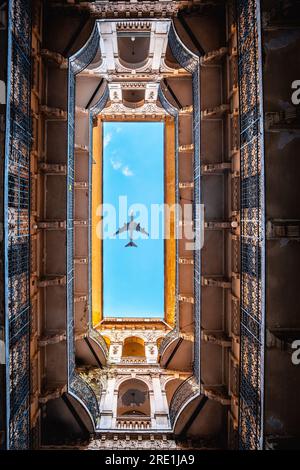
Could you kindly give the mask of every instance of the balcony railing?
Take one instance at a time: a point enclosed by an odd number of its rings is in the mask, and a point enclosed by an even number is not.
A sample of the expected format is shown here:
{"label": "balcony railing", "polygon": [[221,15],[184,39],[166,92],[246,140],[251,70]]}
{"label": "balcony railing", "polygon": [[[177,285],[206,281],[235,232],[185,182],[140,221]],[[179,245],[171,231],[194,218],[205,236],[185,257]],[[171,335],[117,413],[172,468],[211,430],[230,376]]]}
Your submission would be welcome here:
{"label": "balcony railing", "polygon": [[90,413],[92,417],[94,422],[94,426],[96,427],[99,416],[99,407],[97,399],[95,393],[85,380],[76,373],[75,372],[71,380],[69,389],[85,406]]}
{"label": "balcony railing", "polygon": [[238,337],[240,334],[240,302],[238,298],[233,295],[232,294],[231,305],[231,330],[234,335]]}
{"label": "balcony railing", "polygon": [[104,355],[107,360],[109,353],[107,345],[103,337],[100,332],[91,328],[89,332],[89,336],[102,348],[103,352]]}
{"label": "balcony railing", "polygon": [[170,403],[169,410],[169,415],[172,428],[176,421],[179,414],[185,406],[187,404],[195,398],[200,394],[200,386],[197,382],[196,378],[193,376],[185,380],[177,389],[174,394]]}
{"label": "balcony railing", "polygon": [[116,426],[118,429],[135,430],[143,430],[150,429],[151,427],[151,419],[150,417],[140,416],[123,416],[117,418],[117,422]]}
{"label": "balcony railing", "polygon": [[12,0],[7,2],[8,22],[7,40],[8,44],[7,61],[9,62],[7,82],[6,135],[4,173],[4,218],[4,249],[7,254],[7,261],[4,266],[4,276],[3,289],[6,300],[5,311],[5,322],[7,326],[9,339],[7,343],[8,352],[6,362],[8,370],[6,387],[8,408],[7,413],[7,448],[20,450],[27,449],[30,441],[30,290],[30,155],[32,134],[30,105],[31,101],[31,2],[27,0]]}
{"label": "balcony railing", "polygon": [[121,360],[121,364],[143,364],[147,362],[146,358],[147,357],[126,356],[128,357],[122,357]]}
{"label": "balcony railing", "polygon": [[159,348],[159,356],[162,356],[168,347],[175,339],[179,338],[179,329],[177,328],[175,328],[169,332],[164,338]]}
{"label": "balcony railing", "polygon": [[262,423],[263,415],[264,367],[265,307],[264,303],[265,293],[264,263],[265,241],[265,221],[264,200],[265,196],[264,175],[264,136],[262,77],[262,55],[260,13],[261,5],[261,0],[239,0],[237,4],[238,34],[238,61],[240,85],[239,89],[240,111],[240,148],[241,170],[240,202],[241,206],[241,314],[240,331],[241,351],[239,413],[239,445],[241,449],[262,449],[263,433]]}

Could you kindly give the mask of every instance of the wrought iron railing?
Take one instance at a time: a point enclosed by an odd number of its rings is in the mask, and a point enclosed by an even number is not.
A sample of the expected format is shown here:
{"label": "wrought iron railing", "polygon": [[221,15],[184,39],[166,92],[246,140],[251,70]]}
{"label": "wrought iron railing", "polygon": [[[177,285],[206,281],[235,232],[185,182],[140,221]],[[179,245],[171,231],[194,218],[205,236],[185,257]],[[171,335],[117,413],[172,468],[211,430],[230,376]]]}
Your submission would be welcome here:
{"label": "wrought iron railing", "polygon": [[[162,357],[164,353],[172,342],[177,339],[178,339],[180,334],[179,327],[179,321],[177,321],[174,328],[164,337],[160,345],[159,350],[159,356]],[[178,304],[178,301],[176,301],[176,304]],[[178,308],[177,306],[177,310],[178,312]]]}
{"label": "wrought iron railing", "polygon": [[73,217],[74,209],[74,144],[75,122],[75,76],[69,63],[69,70],[68,117],[68,161],[67,165],[68,169],[67,174],[67,228],[66,232],[67,254],[67,273],[66,277],[67,285],[67,343],[68,365],[68,379],[71,378],[75,368],[74,330],[74,308],[73,304],[74,300],[74,225]]}
{"label": "wrought iron railing", "polygon": [[30,291],[29,287],[30,277],[30,170],[31,124],[30,104],[31,92],[31,2],[27,0],[10,0],[7,5],[8,13],[8,52],[7,56],[8,66],[6,121],[6,138],[4,184],[4,206],[5,210],[4,231],[4,248],[7,255],[5,259],[5,313],[7,329],[8,358],[9,378],[7,384],[7,398],[9,422],[7,432],[7,447],[11,449],[25,449],[29,447],[30,437],[30,418],[29,414],[30,398]]}
{"label": "wrought iron railing", "polygon": [[93,418],[95,429],[96,427],[99,416],[99,408],[98,401],[94,392],[90,385],[81,377],[76,373],[74,373],[70,382],[69,391],[75,395],[77,399],[81,401],[87,409]]}
{"label": "wrought iron railing", "polygon": [[[104,89],[103,93],[97,102],[90,109],[90,119],[91,119],[101,113],[101,112],[105,106],[109,98],[109,89],[107,85],[106,85]],[[92,125],[92,123],[90,120],[90,124]]]}
{"label": "wrought iron railing", "polygon": [[265,328],[264,324],[265,310],[264,301],[265,291],[264,268],[265,235],[264,224],[264,163],[262,69],[261,30],[260,15],[260,0],[237,0],[238,39],[238,54],[240,117],[241,193],[240,197],[241,209],[241,323],[240,327],[241,343],[240,388],[239,437],[239,446],[243,449],[260,449],[263,445],[264,350],[264,342]]}
{"label": "wrought iron railing", "polygon": [[72,71],[75,75],[87,68],[89,64],[93,61],[96,56],[99,46],[100,37],[99,34],[98,25],[96,21],[90,37],[83,47],[72,56],[69,61],[69,65],[71,65]]}
{"label": "wrought iron railing", "polygon": [[233,296],[232,295],[231,304],[231,330],[234,335],[239,336],[240,336],[240,302],[238,298]]}
{"label": "wrought iron railing", "polygon": [[94,339],[97,344],[102,348],[103,352],[104,355],[107,360],[109,353],[107,345],[103,337],[100,332],[91,328],[89,331],[89,336],[93,339]]}
{"label": "wrought iron railing", "polygon": [[180,413],[185,407],[186,405],[199,395],[199,385],[196,378],[193,376],[191,376],[182,383],[176,390],[171,400],[169,407],[169,415],[171,426],[174,427],[176,420]]}

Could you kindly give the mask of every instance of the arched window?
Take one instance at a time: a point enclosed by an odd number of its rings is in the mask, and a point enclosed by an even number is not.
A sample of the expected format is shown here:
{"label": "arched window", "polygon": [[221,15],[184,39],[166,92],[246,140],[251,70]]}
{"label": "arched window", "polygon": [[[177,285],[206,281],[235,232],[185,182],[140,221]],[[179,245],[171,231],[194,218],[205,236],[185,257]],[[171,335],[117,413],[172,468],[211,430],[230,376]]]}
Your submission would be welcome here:
{"label": "arched window", "polygon": [[132,336],[125,339],[124,342],[122,356],[125,357],[136,356],[141,357],[145,357],[145,349],[144,340],[138,337],[136,337]]}
{"label": "arched window", "polygon": [[117,415],[119,417],[132,416],[145,416],[150,417],[150,409],[149,390],[147,385],[143,381],[136,379],[129,379],[122,383],[119,388],[118,394]]}

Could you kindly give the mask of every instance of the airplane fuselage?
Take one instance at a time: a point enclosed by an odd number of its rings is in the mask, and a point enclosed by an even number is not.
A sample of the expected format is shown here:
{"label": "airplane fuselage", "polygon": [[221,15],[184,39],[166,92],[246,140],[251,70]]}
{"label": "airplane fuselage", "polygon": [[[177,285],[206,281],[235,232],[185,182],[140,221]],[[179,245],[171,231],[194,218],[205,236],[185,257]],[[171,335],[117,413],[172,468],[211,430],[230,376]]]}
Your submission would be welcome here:
{"label": "airplane fuselage", "polygon": [[128,224],[128,229],[130,240],[134,239],[133,238],[133,233],[135,229],[135,223],[132,215],[130,221]]}
{"label": "airplane fuselage", "polygon": [[133,241],[133,232],[136,231],[146,235],[149,236],[149,235],[145,230],[145,229],[140,226],[140,223],[136,223],[134,220],[134,216],[135,215],[131,214],[129,222],[125,223],[123,227],[119,228],[115,234],[116,235],[125,231],[129,232],[129,234],[130,242],[126,245],[124,246],[126,247],[130,246],[131,247],[137,247],[137,246]]}

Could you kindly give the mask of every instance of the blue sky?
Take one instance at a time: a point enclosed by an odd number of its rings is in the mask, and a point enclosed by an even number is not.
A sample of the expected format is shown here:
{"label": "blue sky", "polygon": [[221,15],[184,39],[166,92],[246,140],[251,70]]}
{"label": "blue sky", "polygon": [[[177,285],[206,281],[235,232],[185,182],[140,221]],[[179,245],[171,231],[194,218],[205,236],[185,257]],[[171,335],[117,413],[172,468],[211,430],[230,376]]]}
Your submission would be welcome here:
{"label": "blue sky", "polygon": [[[150,233],[150,204],[163,204],[164,200],[163,167],[163,123],[123,122],[105,122],[104,127],[103,142],[104,148],[103,185],[103,202],[112,204],[116,207],[117,215],[117,228],[127,222],[130,216],[119,208],[119,196],[127,196],[128,210],[130,205],[138,203],[146,205],[149,209],[149,219],[141,212],[136,212],[136,221]],[[139,248],[123,247],[129,241],[127,233],[119,235],[113,239],[105,238],[103,242],[103,252],[104,274],[103,286],[104,290],[104,316],[117,317],[163,317],[164,313],[164,244],[161,232],[159,239],[150,239],[138,233],[135,242]],[[107,231],[115,232],[114,227],[105,226]]]}

